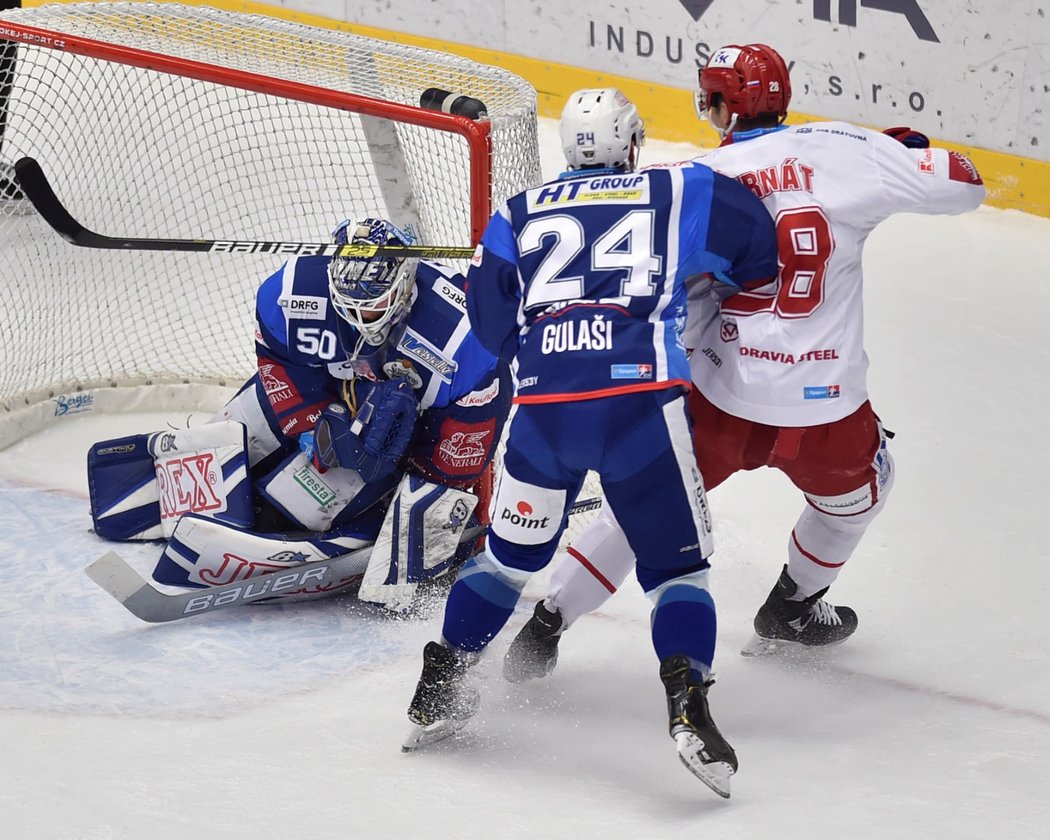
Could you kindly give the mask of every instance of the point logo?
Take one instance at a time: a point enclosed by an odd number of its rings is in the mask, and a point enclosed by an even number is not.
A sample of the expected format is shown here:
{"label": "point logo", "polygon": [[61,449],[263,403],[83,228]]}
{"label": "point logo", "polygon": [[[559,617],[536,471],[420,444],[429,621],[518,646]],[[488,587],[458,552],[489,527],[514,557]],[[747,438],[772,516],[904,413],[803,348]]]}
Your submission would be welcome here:
{"label": "point logo", "polygon": [[510,525],[516,526],[525,529],[533,529],[538,530],[547,528],[550,522],[550,516],[545,516],[538,518],[533,516],[534,508],[528,503],[520,500],[515,506],[517,512],[512,511],[509,507],[504,507],[500,516],[500,520],[508,521]]}

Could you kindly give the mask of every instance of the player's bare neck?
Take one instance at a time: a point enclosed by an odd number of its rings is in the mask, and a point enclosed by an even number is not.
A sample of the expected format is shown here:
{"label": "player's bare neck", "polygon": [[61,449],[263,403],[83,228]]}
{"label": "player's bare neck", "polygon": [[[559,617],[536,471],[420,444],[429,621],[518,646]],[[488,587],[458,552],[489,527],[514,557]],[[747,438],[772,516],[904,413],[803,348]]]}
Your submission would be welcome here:
{"label": "player's bare neck", "polygon": [[758,129],[776,128],[780,123],[779,115],[774,114],[760,114],[754,118],[748,119],[738,118],[733,128],[734,133],[738,132],[742,133]]}

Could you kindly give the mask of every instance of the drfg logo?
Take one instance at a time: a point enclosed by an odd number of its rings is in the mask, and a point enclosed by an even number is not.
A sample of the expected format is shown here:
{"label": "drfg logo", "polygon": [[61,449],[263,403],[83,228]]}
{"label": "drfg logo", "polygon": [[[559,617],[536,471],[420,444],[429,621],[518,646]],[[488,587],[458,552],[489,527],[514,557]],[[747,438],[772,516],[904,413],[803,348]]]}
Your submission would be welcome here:
{"label": "drfg logo", "polygon": [[[857,27],[857,8],[860,7],[903,15],[914,32],[919,39],[939,43],[939,39],[921,8],[917,0],[837,0],[837,21],[841,26]],[[678,0],[695,21],[699,20],[715,2],[715,0]],[[833,22],[831,12],[832,0],[813,0],[813,18],[822,21]]]}
{"label": "drfg logo", "polygon": [[160,494],[161,520],[168,519],[192,512],[219,512],[226,509],[226,499],[222,488],[221,473],[214,465],[214,452],[203,452],[179,458],[174,458],[156,462],[156,473]]}

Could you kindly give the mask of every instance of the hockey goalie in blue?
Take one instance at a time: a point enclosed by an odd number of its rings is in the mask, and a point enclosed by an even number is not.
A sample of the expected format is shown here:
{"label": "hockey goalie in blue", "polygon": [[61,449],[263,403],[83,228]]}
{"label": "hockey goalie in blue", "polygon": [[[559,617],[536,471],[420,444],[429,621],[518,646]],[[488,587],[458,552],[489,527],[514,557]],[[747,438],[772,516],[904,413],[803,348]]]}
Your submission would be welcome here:
{"label": "hockey goalie in blue", "polygon": [[[710,518],[693,450],[686,403],[689,375],[683,338],[688,286],[719,284],[730,292],[769,280],[778,270],[773,220],[745,187],[695,162],[631,171],[626,169],[584,170],[514,196],[491,219],[468,272],[467,310],[480,344],[513,365],[516,387],[502,472],[498,475],[485,550],[462,566],[446,602],[441,640],[425,646],[422,673],[407,714],[416,728],[404,746],[408,751],[456,731],[477,707],[477,693],[468,687],[467,670],[509,619],[527,579],[550,562],[566,524],[567,512],[590,469],[600,474],[605,502],[620,524],[635,555],[638,581],[653,603],[652,637],[672,709],[703,700],[715,645],[715,607],[707,586],[708,558],[712,551]],[[726,797],[736,755],[711,724],[706,730],[706,753],[693,763],[702,779]],[[686,734],[705,749],[696,728]]]}
{"label": "hockey goalie in blue", "polygon": [[[201,427],[100,442],[89,452],[89,481],[95,532],[109,539],[167,539],[153,578],[158,582],[189,587],[215,586],[346,553],[375,543],[366,570],[326,585],[330,592],[360,583],[360,597],[399,609],[409,604],[419,583],[441,575],[465,557],[473,541],[460,539],[475,517],[477,498],[470,490],[491,462],[509,409],[512,388],[508,366],[482,346],[468,325],[463,275],[437,262],[386,256],[367,258],[305,256],[292,258],[262,284],[255,299],[257,372],[212,422]],[[383,219],[345,220],[332,235],[336,244],[410,245],[414,237]]]}

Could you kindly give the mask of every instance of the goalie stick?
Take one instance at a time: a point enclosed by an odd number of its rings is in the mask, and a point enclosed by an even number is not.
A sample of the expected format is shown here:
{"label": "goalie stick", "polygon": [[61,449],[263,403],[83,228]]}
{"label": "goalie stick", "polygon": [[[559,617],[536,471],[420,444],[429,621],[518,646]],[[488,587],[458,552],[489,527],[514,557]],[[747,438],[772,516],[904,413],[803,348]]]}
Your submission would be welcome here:
{"label": "goalie stick", "polygon": [[281,592],[290,593],[305,585],[319,587],[342,578],[344,570],[360,569],[360,564],[369,558],[371,546],[349,554],[308,562],[281,572],[276,572],[225,585],[169,594],[154,587],[117,554],[111,551],[91,563],[85,570],[88,576],[138,618],[149,623],[163,623],[228,607],[280,596]]}
{"label": "goalie stick", "polygon": [[476,249],[469,247],[413,245],[403,246],[243,240],[132,238],[111,237],[87,229],[71,215],[58,198],[38,162],[34,158],[23,157],[14,164],[15,177],[23,193],[40,215],[60,236],[73,245],[97,249],[190,251],[213,253],[270,254],[281,256],[298,256],[317,255],[335,257],[369,258],[374,256],[413,257],[428,259],[470,259]]}
{"label": "goalie stick", "polygon": [[[368,546],[347,554],[308,562],[289,569],[219,586],[168,594],[153,586],[115,552],[108,552],[85,568],[85,573],[97,584],[139,619],[151,623],[163,623],[239,605],[282,597],[304,586],[314,587],[321,594],[325,585],[360,573],[361,565],[367,562],[373,547]],[[568,511],[572,515],[600,508],[602,501],[599,497],[577,501]],[[483,526],[468,529],[461,535],[460,542],[464,543],[477,538],[484,530]]]}

